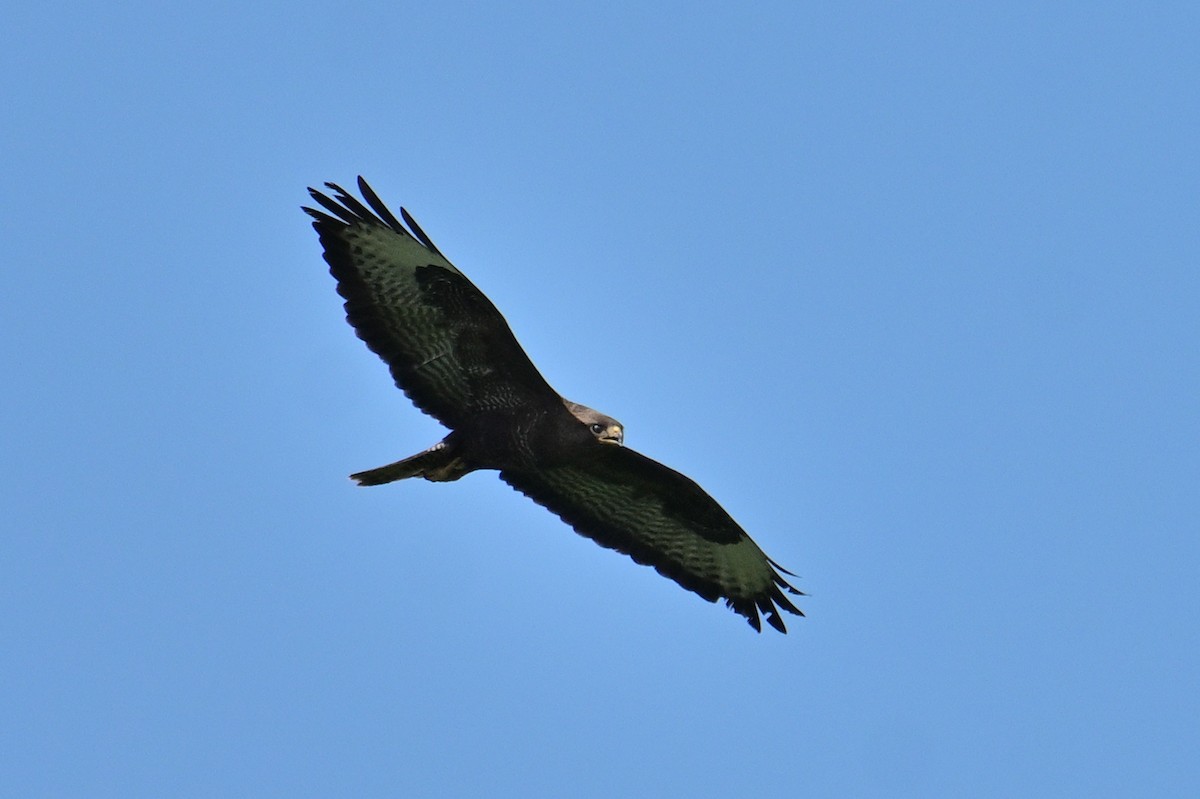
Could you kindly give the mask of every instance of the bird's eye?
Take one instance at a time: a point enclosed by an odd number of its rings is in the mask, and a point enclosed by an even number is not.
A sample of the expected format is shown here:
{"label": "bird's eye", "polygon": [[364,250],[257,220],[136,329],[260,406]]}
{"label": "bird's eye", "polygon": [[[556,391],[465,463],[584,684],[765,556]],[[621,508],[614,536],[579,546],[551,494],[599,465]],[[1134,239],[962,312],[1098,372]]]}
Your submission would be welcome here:
{"label": "bird's eye", "polygon": [[598,435],[602,433],[605,429],[604,425],[597,423],[593,423],[589,426],[592,433]]}

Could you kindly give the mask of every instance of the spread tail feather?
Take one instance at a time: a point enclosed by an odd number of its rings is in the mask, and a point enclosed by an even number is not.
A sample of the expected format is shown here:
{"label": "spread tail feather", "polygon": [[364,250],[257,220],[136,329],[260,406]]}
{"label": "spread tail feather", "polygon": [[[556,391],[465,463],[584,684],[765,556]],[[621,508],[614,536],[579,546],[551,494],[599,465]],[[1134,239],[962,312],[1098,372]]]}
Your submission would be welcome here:
{"label": "spread tail feather", "polygon": [[384,466],[353,474],[349,477],[359,485],[367,486],[378,485],[413,477],[418,477],[437,482],[455,481],[472,470],[443,440],[424,452]]}

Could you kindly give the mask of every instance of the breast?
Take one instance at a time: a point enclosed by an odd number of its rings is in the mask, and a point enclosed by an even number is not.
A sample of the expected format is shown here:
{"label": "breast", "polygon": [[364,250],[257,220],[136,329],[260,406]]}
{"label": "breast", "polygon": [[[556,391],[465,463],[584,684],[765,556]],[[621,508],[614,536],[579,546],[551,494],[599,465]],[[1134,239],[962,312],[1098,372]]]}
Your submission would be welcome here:
{"label": "breast", "polygon": [[471,462],[484,469],[526,469],[564,464],[587,455],[591,447],[600,446],[587,427],[560,405],[555,407],[492,410],[476,414],[456,430],[464,453]]}

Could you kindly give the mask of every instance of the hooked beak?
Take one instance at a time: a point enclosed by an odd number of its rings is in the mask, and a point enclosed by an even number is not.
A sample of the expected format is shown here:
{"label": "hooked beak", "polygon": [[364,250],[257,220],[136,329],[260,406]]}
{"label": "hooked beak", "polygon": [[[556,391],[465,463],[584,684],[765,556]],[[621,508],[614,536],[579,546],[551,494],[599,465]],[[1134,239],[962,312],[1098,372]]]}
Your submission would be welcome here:
{"label": "hooked beak", "polygon": [[607,428],[603,434],[597,438],[603,443],[611,444],[619,446],[623,445],[623,429],[618,425],[612,425]]}

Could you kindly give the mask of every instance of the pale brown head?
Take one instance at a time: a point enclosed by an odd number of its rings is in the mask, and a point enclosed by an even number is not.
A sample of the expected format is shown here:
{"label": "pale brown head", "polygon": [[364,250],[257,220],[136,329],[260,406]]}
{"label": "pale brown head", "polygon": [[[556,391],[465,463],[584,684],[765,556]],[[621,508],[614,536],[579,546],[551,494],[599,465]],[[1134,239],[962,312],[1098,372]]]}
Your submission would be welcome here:
{"label": "pale brown head", "polygon": [[599,442],[608,444],[623,445],[623,425],[613,418],[585,406],[564,399],[565,405],[574,416],[586,425]]}

